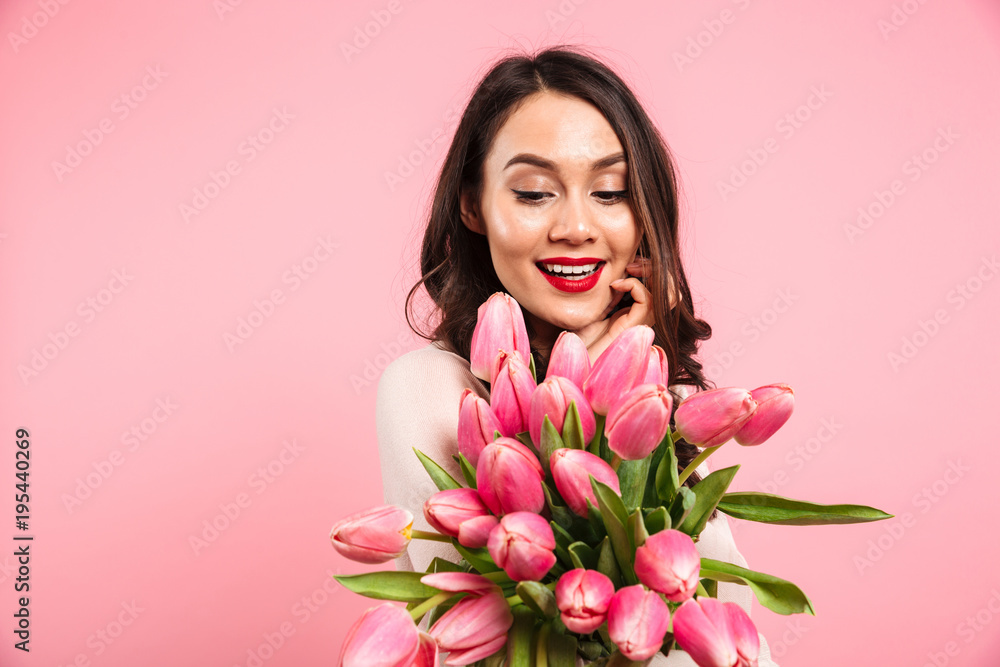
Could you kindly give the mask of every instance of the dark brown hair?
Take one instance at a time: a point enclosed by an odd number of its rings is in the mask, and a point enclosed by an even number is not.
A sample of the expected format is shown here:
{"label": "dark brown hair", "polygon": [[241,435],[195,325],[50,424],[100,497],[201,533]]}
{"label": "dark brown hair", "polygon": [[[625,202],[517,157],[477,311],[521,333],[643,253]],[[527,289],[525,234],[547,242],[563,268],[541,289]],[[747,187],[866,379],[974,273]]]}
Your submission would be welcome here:
{"label": "dark brown hair", "polygon": [[[460,196],[467,191],[478,202],[483,190],[483,165],[498,131],[528,96],[547,91],[583,99],[601,111],[623,146],[628,172],[629,203],[643,237],[638,253],[652,260],[652,276],[645,281],[653,296],[655,343],[665,350],[671,373],[670,384],[686,384],[708,389],[701,363],[695,358],[699,342],[712,336],[710,326],[695,316],[689,287],[680,259],[678,239],[678,206],[675,168],[667,145],[631,90],[617,74],[576,46],[549,47],[533,55],[509,55],[493,65],[476,87],[458,125],[436,185],[420,256],[421,279],[410,289],[406,302],[406,320],[417,336],[438,341],[468,360],[478,307],[496,292],[506,292],[494,269],[486,237],[465,228],[460,219]],[[413,296],[422,285],[436,305],[441,319],[430,335],[417,330],[410,317]],[[698,450],[682,441],[676,450],[682,467],[694,457]],[[533,349],[538,377],[544,377],[547,355]],[[671,282],[676,286],[677,304],[670,309],[668,296]],[[529,339],[534,336],[528,323]]]}

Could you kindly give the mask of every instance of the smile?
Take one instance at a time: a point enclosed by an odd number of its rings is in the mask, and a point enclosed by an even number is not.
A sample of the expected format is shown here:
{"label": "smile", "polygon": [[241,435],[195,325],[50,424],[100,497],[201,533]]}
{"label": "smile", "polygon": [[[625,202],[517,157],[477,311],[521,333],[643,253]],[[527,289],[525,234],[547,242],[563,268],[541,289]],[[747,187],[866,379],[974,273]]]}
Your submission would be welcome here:
{"label": "smile", "polygon": [[582,292],[593,288],[597,284],[602,269],[606,262],[600,261],[596,263],[574,266],[543,263],[536,263],[536,266],[542,274],[553,286],[562,291],[569,292]]}

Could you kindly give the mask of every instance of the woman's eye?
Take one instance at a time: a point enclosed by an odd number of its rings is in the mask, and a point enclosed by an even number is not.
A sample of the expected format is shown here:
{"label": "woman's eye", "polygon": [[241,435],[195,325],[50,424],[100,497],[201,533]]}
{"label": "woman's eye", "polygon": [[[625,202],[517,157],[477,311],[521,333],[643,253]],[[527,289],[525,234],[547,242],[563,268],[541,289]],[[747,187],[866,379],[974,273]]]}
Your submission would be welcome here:
{"label": "woman's eye", "polygon": [[525,191],[515,190],[511,190],[517,195],[516,199],[535,203],[540,202],[548,193],[537,191]]}
{"label": "woman's eye", "polygon": [[628,190],[622,190],[620,191],[605,191],[595,192],[594,195],[598,197],[601,202],[607,204],[615,204],[628,198]]}

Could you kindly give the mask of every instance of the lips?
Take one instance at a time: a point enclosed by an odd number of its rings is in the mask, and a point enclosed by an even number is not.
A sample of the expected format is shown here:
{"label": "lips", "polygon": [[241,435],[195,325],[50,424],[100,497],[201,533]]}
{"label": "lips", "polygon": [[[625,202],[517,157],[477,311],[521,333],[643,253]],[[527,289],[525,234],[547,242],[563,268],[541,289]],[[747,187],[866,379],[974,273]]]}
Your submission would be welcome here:
{"label": "lips", "polygon": [[[606,261],[595,258],[578,258],[556,257],[546,259],[536,263],[536,267],[549,283],[561,291],[574,293],[587,291],[596,286]],[[547,270],[546,265],[553,267],[562,267],[566,266],[583,267],[590,265],[596,265],[589,275],[576,274],[581,277],[555,275]]]}

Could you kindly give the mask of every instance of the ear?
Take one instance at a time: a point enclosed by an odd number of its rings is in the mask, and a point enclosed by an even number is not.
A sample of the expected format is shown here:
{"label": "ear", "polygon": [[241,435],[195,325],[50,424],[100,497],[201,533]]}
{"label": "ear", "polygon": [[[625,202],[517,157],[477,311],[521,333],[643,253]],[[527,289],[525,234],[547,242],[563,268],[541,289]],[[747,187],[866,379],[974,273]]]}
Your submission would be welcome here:
{"label": "ear", "polygon": [[463,223],[467,228],[476,233],[485,235],[485,231],[483,225],[478,203],[473,202],[471,194],[467,191],[462,191],[460,195],[460,216]]}

